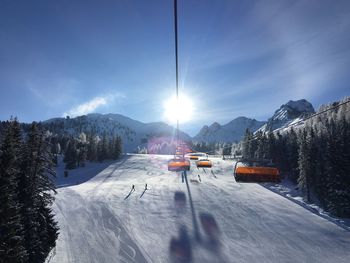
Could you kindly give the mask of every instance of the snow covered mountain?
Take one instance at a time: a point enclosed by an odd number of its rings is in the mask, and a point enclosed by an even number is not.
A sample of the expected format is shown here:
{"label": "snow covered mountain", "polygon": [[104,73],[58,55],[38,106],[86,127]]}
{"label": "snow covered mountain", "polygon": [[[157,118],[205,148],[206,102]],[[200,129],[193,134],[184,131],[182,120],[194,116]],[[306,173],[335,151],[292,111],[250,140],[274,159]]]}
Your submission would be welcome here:
{"label": "snow covered mountain", "polygon": [[260,131],[267,132],[265,131],[275,130],[287,127],[291,124],[303,119],[306,116],[315,113],[315,111],[311,103],[304,99],[295,101],[291,100],[281,106],[267,122],[259,121],[244,117],[239,117],[224,125],[221,125],[216,122],[209,126],[205,125],[193,139],[193,141],[200,142],[232,142],[241,140],[244,135],[246,129],[249,128],[253,132]]}
{"label": "snow covered mountain", "polygon": [[[135,151],[138,146],[144,146],[153,138],[164,138],[165,142],[171,140],[174,136],[175,132],[174,128],[162,122],[144,123],[119,114],[99,114],[95,113],[72,118],[54,118],[43,122],[44,126],[54,133],[60,134],[77,135],[82,132],[100,135],[105,134],[109,136],[118,135],[122,137],[124,150],[128,152]],[[191,141],[191,137],[185,133],[180,131],[180,138],[187,141]]]}
{"label": "snow covered mountain", "polygon": [[274,115],[268,119],[267,123],[262,126],[259,130],[264,132],[271,131],[285,127],[286,127],[292,123],[294,123],[299,120],[300,120],[304,117],[309,115],[315,113],[315,111],[311,103],[304,99],[293,101],[291,100],[285,104],[282,105],[279,109],[275,111]]}
{"label": "snow covered mountain", "polygon": [[246,129],[249,128],[252,132],[257,130],[266,123],[262,121],[257,121],[257,120],[244,117],[239,117],[224,125],[220,125],[219,123],[215,122],[209,126],[205,125],[200,131],[193,139],[193,141],[200,142],[233,142],[241,140],[244,135]]}
{"label": "snow covered mountain", "polygon": [[[173,139],[175,134],[175,129],[165,123],[161,122],[144,123],[119,114],[99,114],[95,113],[73,118],[55,118],[46,121],[42,124],[52,132],[58,134],[77,135],[82,132],[100,135],[104,134],[111,135],[118,135],[122,137],[124,150],[127,152],[134,152],[139,146],[143,147],[150,143],[159,146]],[[242,139],[247,128],[254,132],[259,131],[267,132],[265,131],[280,129],[296,122],[306,116],[315,112],[311,103],[304,99],[300,100],[290,101],[282,105],[267,122],[259,121],[245,117],[239,117],[224,125],[215,122],[209,126],[205,125],[193,139],[187,134],[180,131],[180,138],[186,141],[215,143],[216,142],[234,142]]]}

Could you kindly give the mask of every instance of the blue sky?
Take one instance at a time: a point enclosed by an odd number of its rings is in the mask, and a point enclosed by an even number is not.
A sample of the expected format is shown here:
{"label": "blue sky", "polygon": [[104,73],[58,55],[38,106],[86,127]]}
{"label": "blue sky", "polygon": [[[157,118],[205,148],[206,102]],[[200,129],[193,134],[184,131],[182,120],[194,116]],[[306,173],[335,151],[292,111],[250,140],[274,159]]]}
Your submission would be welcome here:
{"label": "blue sky", "polygon": [[[8,119],[11,115],[18,116],[21,121],[43,120],[67,114],[71,116],[92,112],[109,113],[119,113],[144,122],[163,121],[163,103],[169,97],[174,95],[175,76],[174,59],[173,10],[172,0],[101,0],[97,1],[9,0],[0,0],[0,120]],[[265,121],[282,104],[290,100],[305,98],[317,108],[322,104],[350,95],[350,1],[292,0],[235,1],[231,0],[179,0],[179,36],[180,92],[192,98],[195,109],[193,120],[182,125],[183,130],[193,135],[205,124],[210,124],[215,121],[224,124],[241,115]]]}

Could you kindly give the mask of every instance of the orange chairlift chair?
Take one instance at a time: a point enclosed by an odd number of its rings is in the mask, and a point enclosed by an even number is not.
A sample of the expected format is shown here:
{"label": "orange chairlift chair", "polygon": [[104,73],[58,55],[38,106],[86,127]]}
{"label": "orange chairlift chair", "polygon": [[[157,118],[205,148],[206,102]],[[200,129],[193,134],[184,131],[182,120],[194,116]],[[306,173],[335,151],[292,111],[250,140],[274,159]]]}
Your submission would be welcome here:
{"label": "orange chairlift chair", "polygon": [[180,157],[174,157],[174,158],[168,161],[168,171],[174,171],[178,172],[183,171],[189,171],[190,169],[190,161],[184,158]]}
{"label": "orange chairlift chair", "polygon": [[199,159],[204,157],[207,155],[204,153],[192,153],[188,154],[188,155],[191,161],[192,160],[199,160]]}
{"label": "orange chairlift chair", "polygon": [[197,161],[196,160],[196,164],[197,168],[212,168],[212,166],[213,166],[211,161],[207,158],[209,157],[207,155],[206,158],[200,159]]}
{"label": "orange chairlift chair", "polygon": [[[280,174],[278,169],[272,164],[271,160],[263,159],[242,159],[237,161],[234,167],[234,176],[237,182],[280,182]],[[244,164],[244,166],[238,166],[238,162]]]}

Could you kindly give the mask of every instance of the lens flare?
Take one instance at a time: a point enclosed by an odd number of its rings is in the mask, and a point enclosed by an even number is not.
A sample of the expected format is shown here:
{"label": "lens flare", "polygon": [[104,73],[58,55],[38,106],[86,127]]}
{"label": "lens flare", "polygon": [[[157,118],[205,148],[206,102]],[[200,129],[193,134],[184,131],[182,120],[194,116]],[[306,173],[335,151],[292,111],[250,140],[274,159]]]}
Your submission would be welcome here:
{"label": "lens flare", "polygon": [[165,101],[163,105],[164,109],[164,116],[167,120],[168,122],[172,123],[176,123],[177,119],[181,123],[183,123],[191,120],[193,113],[193,104],[191,100],[186,96],[184,95],[180,95],[178,99],[176,97],[172,97],[166,101]]}

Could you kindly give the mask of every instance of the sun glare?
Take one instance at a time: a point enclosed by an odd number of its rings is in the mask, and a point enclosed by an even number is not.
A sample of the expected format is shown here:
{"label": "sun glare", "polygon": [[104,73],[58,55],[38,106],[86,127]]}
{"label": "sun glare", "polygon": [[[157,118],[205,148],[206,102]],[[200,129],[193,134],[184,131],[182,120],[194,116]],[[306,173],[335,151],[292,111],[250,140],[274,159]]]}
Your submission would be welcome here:
{"label": "sun glare", "polygon": [[187,96],[181,95],[180,95],[178,101],[176,97],[172,97],[166,101],[165,101],[163,105],[164,109],[164,117],[171,123],[176,123],[177,119],[181,123],[187,122],[187,121],[191,120],[193,113],[193,105],[191,100]]}

